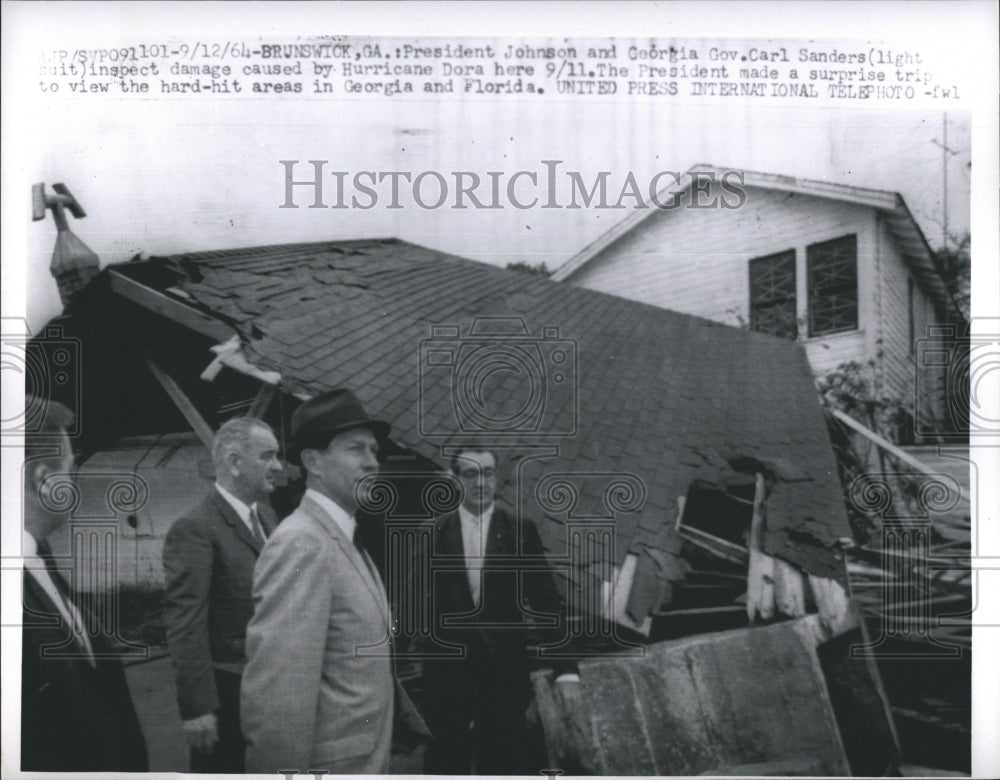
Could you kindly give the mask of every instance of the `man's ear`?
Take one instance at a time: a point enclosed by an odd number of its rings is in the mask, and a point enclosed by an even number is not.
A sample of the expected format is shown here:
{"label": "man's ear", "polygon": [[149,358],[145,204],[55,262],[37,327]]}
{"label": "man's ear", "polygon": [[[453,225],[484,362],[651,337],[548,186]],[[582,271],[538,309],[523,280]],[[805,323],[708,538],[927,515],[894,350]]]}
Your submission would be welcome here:
{"label": "man's ear", "polygon": [[49,464],[44,462],[38,462],[30,467],[30,479],[32,488],[37,492],[41,487],[45,481],[54,471]]}
{"label": "man's ear", "polygon": [[29,478],[29,488],[35,500],[44,503],[52,488],[52,480],[46,484],[46,480],[55,472],[51,465],[43,461],[30,466]]}
{"label": "man's ear", "polygon": [[231,451],[226,455],[225,462],[232,476],[238,476],[240,472],[239,462],[241,457],[237,451]]}
{"label": "man's ear", "polygon": [[299,458],[303,475],[306,476],[310,471],[315,462],[316,451],[309,449],[303,449],[300,453]]}

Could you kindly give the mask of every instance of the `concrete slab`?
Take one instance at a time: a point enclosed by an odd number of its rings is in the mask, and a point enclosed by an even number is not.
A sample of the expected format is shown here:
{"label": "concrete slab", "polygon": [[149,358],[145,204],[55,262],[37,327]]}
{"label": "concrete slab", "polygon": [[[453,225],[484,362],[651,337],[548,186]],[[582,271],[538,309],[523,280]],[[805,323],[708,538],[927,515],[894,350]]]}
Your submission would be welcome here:
{"label": "concrete slab", "polygon": [[[817,651],[818,623],[815,616],[764,627],[715,633],[647,646],[645,657],[592,659],[579,663],[579,696],[572,699],[573,713],[565,708],[571,698],[558,694],[550,673],[540,672],[532,676],[551,761],[563,759],[570,765],[596,763],[594,773],[610,775],[698,775],[740,766],[783,766],[788,762],[803,762],[820,775],[849,775],[851,770]],[[583,718],[590,722],[595,746],[585,749],[569,725]]]}

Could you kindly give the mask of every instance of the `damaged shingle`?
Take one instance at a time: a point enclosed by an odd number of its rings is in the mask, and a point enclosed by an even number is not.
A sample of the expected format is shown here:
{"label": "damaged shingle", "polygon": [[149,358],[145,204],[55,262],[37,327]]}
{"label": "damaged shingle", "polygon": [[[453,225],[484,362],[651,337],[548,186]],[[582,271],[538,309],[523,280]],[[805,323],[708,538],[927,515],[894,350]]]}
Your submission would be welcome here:
{"label": "damaged shingle", "polygon": [[[182,286],[205,310],[240,322],[248,357],[258,367],[281,372],[285,386],[310,395],[342,384],[352,387],[371,414],[393,421],[393,440],[432,460],[441,460],[441,449],[459,430],[456,382],[459,361],[449,370],[431,369],[425,350],[437,343],[457,357],[462,343],[488,349],[512,337],[495,334],[469,336],[474,319],[485,315],[522,317],[529,333],[519,347],[535,371],[540,413],[518,427],[516,413],[529,369],[500,373],[486,395],[487,413],[503,413],[513,426],[500,431],[505,451],[525,458],[512,463],[505,499],[530,519],[551,518],[538,526],[547,550],[567,550],[569,529],[579,520],[541,508],[534,490],[547,473],[579,474],[577,512],[607,518],[615,533],[614,554],[618,566],[632,545],[678,556],[682,543],[673,528],[679,496],[686,496],[693,479],[733,478],[761,467],[777,485],[769,499],[765,549],[824,577],[839,566],[834,542],[850,534],[835,463],[803,348],[798,344],[564,284],[459,258],[396,240],[378,239],[251,248],[157,258],[155,262],[184,272]],[[602,475],[635,475],[644,485],[644,505],[627,514],[608,507]],[[574,355],[563,383],[556,384],[555,344]],[[454,324],[461,335],[456,339],[435,337],[432,327]],[[531,454],[544,443],[550,455]],[[497,439],[487,428],[482,438]]]}

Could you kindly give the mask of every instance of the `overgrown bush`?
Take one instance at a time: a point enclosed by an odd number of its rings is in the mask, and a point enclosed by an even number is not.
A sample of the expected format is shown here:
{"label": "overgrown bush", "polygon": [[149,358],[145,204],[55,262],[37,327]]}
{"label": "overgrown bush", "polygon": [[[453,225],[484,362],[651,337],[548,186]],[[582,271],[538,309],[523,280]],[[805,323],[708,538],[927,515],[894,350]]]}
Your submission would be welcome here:
{"label": "overgrown bush", "polygon": [[[910,409],[899,399],[880,392],[875,360],[863,364],[856,361],[842,363],[835,369],[817,377],[817,386],[824,404],[830,410],[836,409],[850,416],[885,439],[898,443],[904,438],[901,434],[908,426],[912,429],[912,415]],[[863,545],[870,542],[879,526],[878,521],[856,507],[850,496],[851,486],[857,477],[874,468],[883,473],[903,471],[883,449],[853,433],[831,415],[827,415],[827,424],[836,458],[850,524],[856,541]],[[898,486],[904,494],[908,492],[908,485],[902,483]]]}
{"label": "overgrown bush", "polygon": [[913,419],[911,409],[898,398],[881,392],[876,374],[876,362],[871,360],[863,364],[856,361],[843,362],[835,369],[819,376],[816,382],[822,398],[828,407],[837,409],[853,417],[871,430],[891,441],[900,442],[900,429]]}

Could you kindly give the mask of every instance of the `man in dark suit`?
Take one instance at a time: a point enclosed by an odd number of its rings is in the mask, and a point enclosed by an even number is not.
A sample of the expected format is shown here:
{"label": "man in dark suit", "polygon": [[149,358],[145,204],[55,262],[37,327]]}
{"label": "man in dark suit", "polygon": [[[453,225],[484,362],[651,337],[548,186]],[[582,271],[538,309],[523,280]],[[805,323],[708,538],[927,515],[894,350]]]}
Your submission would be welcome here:
{"label": "man in dark suit", "polygon": [[254,568],[265,540],[278,522],[266,501],[283,466],[278,459],[278,444],[270,427],[258,419],[246,417],[229,420],[218,431],[212,448],[217,482],[209,495],[185,516],[175,521],[166,538],[163,553],[166,584],[164,613],[169,649],[173,658],[181,718],[191,751],[191,772],[243,773],[245,746],[240,725],[240,682],[246,661],[245,642],[247,625],[254,611],[251,598]]}
{"label": "man in dark suit", "polygon": [[69,519],[66,498],[70,494],[74,460],[67,430],[71,428],[72,414],[61,404],[28,398],[26,408],[41,409],[41,420],[35,432],[26,436],[24,476],[24,548],[22,662],[21,770],[40,772],[138,772],[147,770],[146,749],[120,661],[114,657],[114,647],[107,638],[87,631],[88,616],[77,605],[52,556],[46,537],[64,528]]}
{"label": "man in dark suit", "polygon": [[[430,611],[435,639],[465,647],[463,658],[424,659],[422,688],[425,715],[436,740],[428,750],[425,770],[429,774],[536,774],[542,765],[534,766],[528,737],[525,716],[530,699],[530,658],[528,644],[532,637],[530,612],[557,618],[564,615],[563,604],[546,566],[543,548],[533,524],[520,522],[494,504],[498,462],[494,452],[479,448],[465,449],[454,454],[451,466],[462,485],[463,499],[457,511],[435,518],[430,559]],[[534,635],[546,644],[561,636],[565,627],[561,623]],[[500,559],[515,559],[522,558],[523,566],[499,566]],[[454,566],[456,559],[465,561],[463,567]]]}

